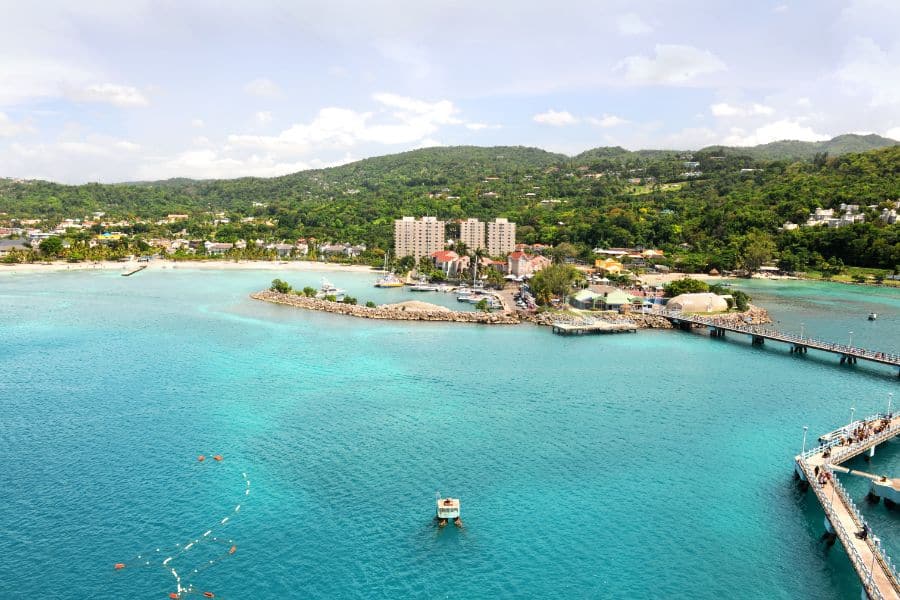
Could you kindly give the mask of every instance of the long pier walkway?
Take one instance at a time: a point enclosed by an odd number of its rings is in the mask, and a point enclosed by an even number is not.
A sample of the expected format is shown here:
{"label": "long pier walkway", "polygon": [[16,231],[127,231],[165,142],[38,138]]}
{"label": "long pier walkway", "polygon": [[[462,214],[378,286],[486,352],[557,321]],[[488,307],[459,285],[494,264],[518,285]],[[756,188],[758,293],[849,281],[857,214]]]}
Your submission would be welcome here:
{"label": "long pier walkway", "polygon": [[814,492],[825,513],[825,526],[828,532],[839,539],[860,579],[864,597],[876,600],[900,600],[900,578],[896,567],[884,551],[875,532],[871,530],[843,486],[834,474],[835,467],[867,451],[872,456],[877,445],[885,442],[900,434],[900,412],[891,415],[877,414],[850,424],[845,428],[845,436],[836,432],[830,436],[830,440],[795,457],[795,471],[802,480],[806,481]]}
{"label": "long pier walkway", "polygon": [[753,344],[763,344],[765,339],[790,344],[792,353],[806,353],[809,348],[840,355],[841,364],[854,364],[861,359],[897,368],[900,377],[900,353],[884,352],[851,346],[779,331],[754,325],[741,325],[725,324],[713,317],[684,314],[679,312],[662,310],[654,313],[667,319],[676,327],[687,330],[696,326],[709,328],[711,337],[724,337],[726,331],[751,336]]}

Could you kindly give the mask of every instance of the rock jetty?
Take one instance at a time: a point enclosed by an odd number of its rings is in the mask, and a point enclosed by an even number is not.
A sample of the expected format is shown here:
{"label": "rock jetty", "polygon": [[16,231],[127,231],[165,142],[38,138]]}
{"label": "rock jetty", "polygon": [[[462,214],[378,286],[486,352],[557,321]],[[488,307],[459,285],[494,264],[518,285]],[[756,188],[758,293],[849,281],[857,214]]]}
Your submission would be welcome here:
{"label": "rock jetty", "polygon": [[[434,321],[509,325],[527,322],[542,326],[550,326],[554,323],[567,323],[576,324],[583,321],[580,315],[569,312],[546,311],[542,312],[511,311],[492,313],[476,311],[454,311],[445,307],[417,301],[369,307],[307,297],[291,293],[285,294],[266,289],[250,295],[254,299],[288,306],[361,318],[406,321]],[[602,313],[603,320],[613,322],[633,322],[638,329],[671,329],[671,323],[662,316],[638,312],[618,313]],[[723,325],[763,324],[772,322],[766,310],[752,305],[746,312],[715,315],[710,318]]]}
{"label": "rock jetty", "polygon": [[517,324],[522,322],[516,313],[494,313],[453,311],[443,307],[420,302],[414,302],[370,307],[348,304],[267,290],[251,294],[253,299],[289,306],[361,318],[388,320],[413,321],[435,321],[490,324]]}

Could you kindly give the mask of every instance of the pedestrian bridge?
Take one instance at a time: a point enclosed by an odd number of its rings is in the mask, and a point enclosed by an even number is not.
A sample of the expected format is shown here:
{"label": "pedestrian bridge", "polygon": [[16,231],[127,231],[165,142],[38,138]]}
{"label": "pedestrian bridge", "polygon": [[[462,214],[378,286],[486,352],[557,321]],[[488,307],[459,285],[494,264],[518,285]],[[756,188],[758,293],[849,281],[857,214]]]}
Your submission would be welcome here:
{"label": "pedestrian bridge", "polygon": [[714,317],[687,314],[674,311],[662,310],[654,313],[668,319],[675,327],[685,330],[690,330],[695,327],[708,327],[711,337],[724,337],[726,332],[751,336],[752,344],[761,345],[767,340],[790,344],[792,353],[806,353],[809,348],[839,355],[841,364],[855,364],[860,359],[897,368],[900,377],[900,354],[856,347],[779,331],[759,325],[748,325],[727,324]]}

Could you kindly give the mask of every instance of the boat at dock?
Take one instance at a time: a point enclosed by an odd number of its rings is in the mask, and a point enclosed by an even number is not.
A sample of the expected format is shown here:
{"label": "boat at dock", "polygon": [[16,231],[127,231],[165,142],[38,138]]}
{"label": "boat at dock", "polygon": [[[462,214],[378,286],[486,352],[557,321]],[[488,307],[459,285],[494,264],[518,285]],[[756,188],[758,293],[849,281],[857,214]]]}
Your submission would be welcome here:
{"label": "boat at dock", "polygon": [[383,269],[385,274],[375,282],[374,287],[383,288],[397,288],[405,286],[404,282],[388,269],[389,261],[389,254],[385,254],[385,261]]}
{"label": "boat at dock", "polygon": [[392,273],[389,273],[384,276],[378,279],[374,285],[375,287],[382,288],[397,288],[405,286],[404,282]]}
{"label": "boat at dock", "polygon": [[868,320],[871,321],[875,321],[877,318],[877,313],[873,312],[870,312],[868,316]]}

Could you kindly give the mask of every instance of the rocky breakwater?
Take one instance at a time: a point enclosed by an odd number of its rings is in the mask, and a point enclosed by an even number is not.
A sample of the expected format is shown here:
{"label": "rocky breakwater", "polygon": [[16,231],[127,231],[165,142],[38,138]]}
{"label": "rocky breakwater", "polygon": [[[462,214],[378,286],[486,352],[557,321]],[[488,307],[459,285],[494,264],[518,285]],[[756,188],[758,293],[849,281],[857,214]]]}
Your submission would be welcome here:
{"label": "rocky breakwater", "polygon": [[745,312],[726,313],[708,316],[715,323],[724,326],[738,326],[755,325],[772,323],[772,320],[767,310],[757,306],[751,305]]}
{"label": "rocky breakwater", "polygon": [[286,294],[267,290],[251,294],[254,299],[288,306],[361,318],[406,321],[434,321],[491,324],[517,324],[521,321],[515,313],[495,313],[454,311],[444,307],[416,301],[373,307],[354,305],[307,297],[290,293]]}
{"label": "rocky breakwater", "polygon": [[[576,314],[571,312],[555,311],[532,312],[518,311],[521,320],[544,326],[550,326],[554,323],[566,323],[575,324],[583,322],[585,316],[598,318],[612,323],[623,322],[633,322],[638,329],[669,329],[673,327],[669,319],[657,314],[638,312],[631,312],[621,313],[609,311],[595,313],[589,312],[583,312]],[[716,323],[727,326],[766,324],[772,322],[768,313],[765,309],[751,305],[747,311],[713,315],[707,316]]]}

